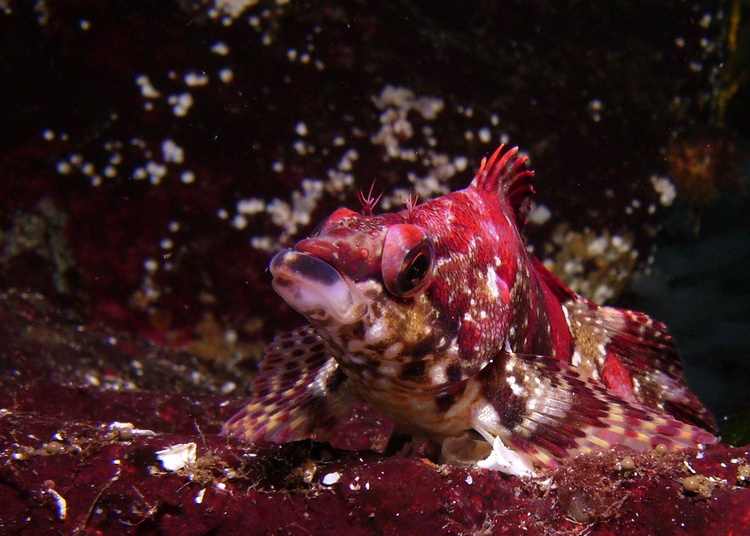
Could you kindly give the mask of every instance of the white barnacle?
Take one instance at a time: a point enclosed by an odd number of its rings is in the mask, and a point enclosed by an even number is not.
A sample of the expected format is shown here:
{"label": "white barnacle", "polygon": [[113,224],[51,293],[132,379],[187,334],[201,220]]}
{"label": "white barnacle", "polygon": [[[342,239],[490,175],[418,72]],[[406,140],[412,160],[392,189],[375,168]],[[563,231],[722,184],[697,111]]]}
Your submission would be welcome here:
{"label": "white barnacle", "polygon": [[209,80],[208,76],[205,73],[189,72],[184,75],[184,81],[187,86],[192,87],[204,86],[208,84]]}
{"label": "white barnacle", "polygon": [[188,111],[193,106],[193,97],[188,91],[177,95],[170,95],[168,98],[168,102],[172,107],[173,114],[178,117],[183,117],[187,115]]}
{"label": "white barnacle", "polygon": [[195,463],[197,446],[194,442],[184,444],[177,444],[167,448],[160,450],[155,453],[164,468],[168,471],[176,472],[190,464]]}
{"label": "white barnacle", "polygon": [[336,472],[331,473],[327,474],[322,478],[321,482],[325,485],[328,486],[335,484],[339,481],[341,477],[340,473]]}
{"label": "white barnacle", "polygon": [[219,77],[222,82],[226,84],[230,83],[234,78],[234,74],[231,68],[224,68],[219,71]]}
{"label": "white barnacle", "polygon": [[182,163],[184,160],[184,152],[183,148],[178,145],[171,139],[165,139],[162,144],[161,148],[162,150],[164,163],[165,162]]}
{"label": "white barnacle", "polygon": [[248,215],[253,215],[263,213],[265,210],[265,203],[263,199],[255,197],[251,197],[251,198],[239,200],[236,205],[236,209],[239,214]]}
{"label": "white barnacle", "polygon": [[230,50],[228,46],[222,41],[218,41],[213,45],[210,50],[214,53],[218,55],[224,56],[228,54]]}
{"label": "white barnacle", "polygon": [[149,99],[153,99],[157,98],[161,95],[159,91],[154,88],[149,79],[147,75],[140,75],[136,77],[136,84],[140,87],[141,95],[145,98]]}

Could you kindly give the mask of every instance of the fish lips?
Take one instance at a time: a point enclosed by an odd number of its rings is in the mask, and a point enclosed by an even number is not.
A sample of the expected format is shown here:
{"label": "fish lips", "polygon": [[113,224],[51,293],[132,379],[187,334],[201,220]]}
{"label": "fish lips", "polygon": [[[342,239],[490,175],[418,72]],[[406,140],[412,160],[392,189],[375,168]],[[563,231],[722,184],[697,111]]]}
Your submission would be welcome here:
{"label": "fish lips", "polygon": [[273,276],[272,284],[275,291],[291,306],[311,321],[322,320],[328,315],[343,324],[353,323],[363,316],[364,311],[349,285],[342,275],[328,263],[309,253],[288,249],[276,254],[271,261],[270,270]]}

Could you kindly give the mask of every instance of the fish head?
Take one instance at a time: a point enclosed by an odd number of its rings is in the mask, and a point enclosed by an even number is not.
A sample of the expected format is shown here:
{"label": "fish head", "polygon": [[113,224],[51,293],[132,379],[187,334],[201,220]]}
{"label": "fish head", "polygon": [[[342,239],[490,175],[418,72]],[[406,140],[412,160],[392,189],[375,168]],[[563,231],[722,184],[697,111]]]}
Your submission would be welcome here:
{"label": "fish head", "polygon": [[[416,205],[411,204],[402,212],[373,215],[367,209],[361,214],[345,208],[338,209],[325,220],[316,234],[275,255],[270,266],[275,290],[296,310],[305,316],[328,343],[347,374],[364,382],[385,381],[415,387],[440,389],[473,376],[483,369],[514,335],[513,298],[523,294],[524,277],[528,279],[525,250],[511,206],[496,182],[494,188],[485,188],[477,179],[466,189]],[[500,171],[518,173],[514,152],[510,151]]]}
{"label": "fish head", "polygon": [[272,259],[270,267],[274,289],[294,308],[306,317],[331,347],[336,358],[355,375],[397,378],[409,382],[408,374],[404,376],[404,368],[423,368],[418,363],[430,357],[451,343],[450,327],[431,303],[428,289],[439,274],[434,240],[427,228],[406,221],[404,214],[362,215],[347,209],[339,209],[324,222],[317,234],[300,242],[292,249],[280,252]]}

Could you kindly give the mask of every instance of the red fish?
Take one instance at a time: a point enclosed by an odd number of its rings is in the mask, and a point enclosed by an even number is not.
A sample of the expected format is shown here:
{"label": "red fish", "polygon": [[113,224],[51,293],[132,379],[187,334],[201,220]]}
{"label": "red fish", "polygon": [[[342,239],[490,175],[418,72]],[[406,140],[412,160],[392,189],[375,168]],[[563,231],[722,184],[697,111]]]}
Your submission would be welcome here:
{"label": "red fish", "polygon": [[310,437],[325,439],[326,430],[361,398],[396,423],[397,429],[441,444],[446,461],[473,461],[511,473],[526,474],[557,465],[562,458],[619,445],[643,451],[661,443],[671,448],[692,447],[716,442],[714,418],[687,387],[675,345],[664,324],[636,311],[600,306],[571,291],[527,251],[522,237],[533,173],[515,148],[503,153],[502,146],[488,159],[484,159],[471,184],[465,189],[418,204],[409,202],[402,212],[373,215],[374,199],[362,198],[362,214],[343,208],[336,210],[313,236],[276,255],[270,263],[274,289],[311,324],[276,338],[268,348],[249,404],[224,425],[224,432],[251,441],[287,442]]}

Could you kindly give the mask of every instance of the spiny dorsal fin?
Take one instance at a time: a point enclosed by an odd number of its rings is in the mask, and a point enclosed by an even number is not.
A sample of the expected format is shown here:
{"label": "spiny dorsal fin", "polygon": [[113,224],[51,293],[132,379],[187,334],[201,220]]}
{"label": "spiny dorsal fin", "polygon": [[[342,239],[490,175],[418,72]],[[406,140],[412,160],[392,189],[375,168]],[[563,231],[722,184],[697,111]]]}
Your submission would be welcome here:
{"label": "spiny dorsal fin", "polygon": [[350,382],[339,368],[335,360],[329,353],[325,342],[311,326],[304,326],[278,336],[267,348],[259,373],[252,386],[253,396],[250,402],[224,425],[222,433],[239,437],[249,442],[266,441],[284,443],[313,437],[323,441],[331,426],[357,402],[357,398],[351,390]]}
{"label": "spiny dorsal fin", "polygon": [[528,156],[518,156],[518,147],[512,148],[503,154],[504,145],[500,145],[489,159],[483,158],[478,171],[472,183],[476,188],[489,192],[497,192],[503,196],[514,213],[517,225],[521,228],[525,223],[528,210],[528,201],[534,191],[530,181],[534,174],[532,170],[527,169]]}

